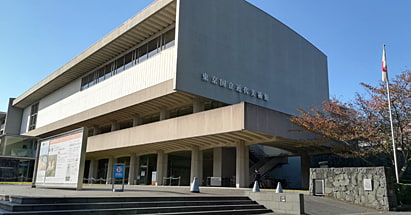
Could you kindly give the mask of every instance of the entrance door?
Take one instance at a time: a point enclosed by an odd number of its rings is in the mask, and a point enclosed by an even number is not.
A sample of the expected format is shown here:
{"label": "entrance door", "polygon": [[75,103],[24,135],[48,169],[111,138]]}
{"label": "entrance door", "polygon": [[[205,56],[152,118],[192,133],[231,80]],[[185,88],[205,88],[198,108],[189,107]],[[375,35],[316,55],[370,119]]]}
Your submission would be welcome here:
{"label": "entrance door", "polygon": [[141,185],[147,185],[151,184],[152,176],[152,172],[156,170],[157,156],[156,154],[153,154],[149,155],[144,155],[140,157],[140,163],[138,175],[137,177],[138,181],[137,183]]}

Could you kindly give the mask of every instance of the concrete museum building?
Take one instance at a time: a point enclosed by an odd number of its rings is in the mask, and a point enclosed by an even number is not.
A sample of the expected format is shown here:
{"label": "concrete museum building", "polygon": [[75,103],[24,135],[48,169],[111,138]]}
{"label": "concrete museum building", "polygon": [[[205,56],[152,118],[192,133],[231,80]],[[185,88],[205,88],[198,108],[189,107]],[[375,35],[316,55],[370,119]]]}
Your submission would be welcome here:
{"label": "concrete museum building", "polygon": [[[306,142],[316,136],[293,125],[287,118],[298,113],[296,108],[305,108],[317,105],[328,98],[328,84],[327,57],[318,49],[287,26],[244,0],[156,0],[146,8],[14,100],[10,102],[7,114],[13,113],[14,122],[5,120],[5,127],[11,127],[3,136],[16,135],[43,138],[82,127],[88,128],[85,171],[85,182],[102,183],[111,178],[113,163],[125,163],[128,184],[168,184],[177,182],[170,180],[178,178],[181,185],[188,185],[196,176],[202,185],[212,184],[222,186],[249,187],[254,169],[259,169],[262,174],[268,174],[280,166],[289,166],[288,171],[298,176],[288,178],[291,187],[308,188],[309,155],[325,152],[326,148]],[[287,159],[287,157],[299,157],[298,162]]]}

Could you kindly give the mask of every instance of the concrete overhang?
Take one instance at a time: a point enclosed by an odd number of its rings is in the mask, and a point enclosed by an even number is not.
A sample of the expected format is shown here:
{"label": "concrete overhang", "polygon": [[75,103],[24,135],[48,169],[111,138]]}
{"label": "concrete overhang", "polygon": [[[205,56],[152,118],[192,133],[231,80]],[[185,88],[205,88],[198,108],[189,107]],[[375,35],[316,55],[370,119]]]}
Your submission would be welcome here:
{"label": "concrete overhang", "polygon": [[136,46],[158,32],[175,23],[176,19],[176,0],[157,0],[103,38],[77,56],[50,75],[44,79],[14,100],[13,106],[21,108],[24,108],[36,102],[65,85],[91,71],[101,65],[111,60],[120,54]]}
{"label": "concrete overhang", "polygon": [[191,150],[194,146],[202,150],[218,147],[234,147],[239,141],[243,141],[247,145],[262,144],[287,150],[295,154],[303,152],[309,154],[317,154],[329,152],[329,148],[323,144],[321,136],[305,131],[289,121],[289,115],[247,103],[241,103],[211,110],[210,110],[139,126],[90,137],[88,138],[87,157],[96,159],[115,156],[127,156],[131,154],[142,155],[156,153],[159,149],[166,153]]}
{"label": "concrete overhang", "polygon": [[183,92],[178,92],[173,89],[173,79],[169,80],[133,93],[118,99],[87,110],[52,123],[40,127],[23,134],[29,136],[34,136],[42,138],[55,135],[82,127],[91,127],[109,124],[113,121],[131,120],[137,113],[141,117],[155,113],[158,113],[162,108],[166,107],[170,109],[181,107],[182,104],[192,104],[194,96]]}

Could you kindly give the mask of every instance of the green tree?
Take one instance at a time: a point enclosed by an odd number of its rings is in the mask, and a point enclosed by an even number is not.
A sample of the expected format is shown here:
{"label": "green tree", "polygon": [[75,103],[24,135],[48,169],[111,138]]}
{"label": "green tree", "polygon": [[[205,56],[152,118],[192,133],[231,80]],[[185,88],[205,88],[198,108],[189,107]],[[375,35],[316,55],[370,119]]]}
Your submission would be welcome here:
{"label": "green tree", "polygon": [[[360,84],[368,91],[366,95],[356,94],[353,102],[342,102],[334,98],[323,103],[322,107],[308,110],[299,109],[301,115],[291,118],[292,122],[310,131],[323,135],[325,139],[338,143],[338,146],[334,147],[335,153],[344,156],[364,158],[370,155],[384,155],[390,158],[392,168],[394,164],[393,153],[386,87],[385,83],[381,82],[378,86],[373,86],[363,83]],[[411,162],[411,79],[411,71],[405,71],[393,79],[390,84],[391,103],[395,141],[396,142],[399,173],[400,179],[408,169]]]}

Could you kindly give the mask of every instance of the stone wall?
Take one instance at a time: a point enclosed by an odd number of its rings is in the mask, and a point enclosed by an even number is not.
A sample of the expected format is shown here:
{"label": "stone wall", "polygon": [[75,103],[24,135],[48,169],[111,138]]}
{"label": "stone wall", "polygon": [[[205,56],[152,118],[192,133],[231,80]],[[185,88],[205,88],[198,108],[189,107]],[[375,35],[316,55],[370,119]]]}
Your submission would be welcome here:
{"label": "stone wall", "polygon": [[276,191],[265,191],[263,192],[249,192],[248,196],[253,200],[269,209],[273,210],[274,213],[283,214],[292,214],[297,215],[304,214],[304,198],[303,194],[291,192],[279,193],[274,192]]}
{"label": "stone wall", "polygon": [[310,194],[313,195],[317,193],[314,188],[315,180],[324,180],[324,195],[349,202],[386,211],[396,206],[389,202],[395,202],[393,192],[392,183],[387,182],[387,170],[383,167],[365,167],[363,168],[310,168]]}

